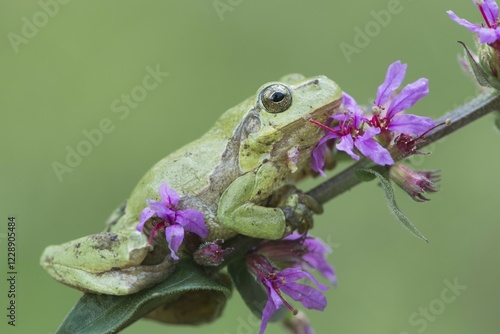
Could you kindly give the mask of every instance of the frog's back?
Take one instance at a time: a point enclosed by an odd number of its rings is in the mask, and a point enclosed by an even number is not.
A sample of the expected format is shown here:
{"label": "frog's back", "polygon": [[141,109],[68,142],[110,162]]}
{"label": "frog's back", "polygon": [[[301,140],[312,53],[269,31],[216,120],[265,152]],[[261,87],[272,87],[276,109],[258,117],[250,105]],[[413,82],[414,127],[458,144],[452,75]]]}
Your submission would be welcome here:
{"label": "frog's back", "polygon": [[[160,185],[165,182],[180,195],[179,209],[189,208],[198,210],[204,213],[207,224],[212,225],[218,224],[216,215],[218,201],[223,192],[241,173],[238,158],[240,139],[241,125],[245,123],[245,116],[252,107],[253,99],[249,98],[241,104],[225,112],[208,132],[200,138],[180,148],[161,160],[148,171],[138,183],[127,202],[126,215],[120,225],[127,225],[131,227],[136,225],[141,212],[146,206],[147,199],[153,199],[160,200],[158,192]],[[210,230],[215,232],[218,226],[210,226]]]}
{"label": "frog's back", "polygon": [[165,182],[180,195],[181,199],[186,196],[200,196],[207,191],[210,185],[210,176],[220,162],[228,142],[222,138],[205,136],[182,147],[161,160],[147,172],[137,185],[130,198],[127,207],[131,212],[140,213],[145,206],[147,198],[159,199],[158,191],[161,184]]}

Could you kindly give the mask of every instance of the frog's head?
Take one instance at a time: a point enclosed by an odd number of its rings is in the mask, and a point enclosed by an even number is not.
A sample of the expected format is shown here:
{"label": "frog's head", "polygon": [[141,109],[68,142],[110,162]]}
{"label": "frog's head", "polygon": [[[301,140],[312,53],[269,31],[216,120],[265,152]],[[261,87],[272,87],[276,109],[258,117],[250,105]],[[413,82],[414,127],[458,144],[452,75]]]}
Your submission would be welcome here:
{"label": "frog's head", "polygon": [[264,160],[280,160],[290,154],[290,150],[298,149],[304,162],[309,159],[312,149],[324,135],[324,130],[308,121],[312,119],[324,124],[328,117],[336,111],[341,102],[341,90],[336,83],[324,76],[305,78],[299,75],[289,75],[280,82],[273,82],[263,85],[259,90],[251,112],[258,123],[244,141],[240,153],[240,162],[245,161],[246,168],[250,169]]}

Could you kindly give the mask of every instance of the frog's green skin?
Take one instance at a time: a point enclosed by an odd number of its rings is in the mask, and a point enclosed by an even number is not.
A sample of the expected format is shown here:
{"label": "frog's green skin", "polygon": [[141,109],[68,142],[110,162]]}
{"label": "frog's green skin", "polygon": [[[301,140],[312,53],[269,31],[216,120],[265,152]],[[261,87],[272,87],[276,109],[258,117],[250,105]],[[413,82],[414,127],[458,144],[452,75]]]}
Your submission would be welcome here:
{"label": "frog's green skin", "polygon": [[[119,211],[108,223],[107,233],[119,235],[122,241],[111,245],[108,249],[126,249],[109,262],[109,254],[104,254],[110,264],[98,259],[103,253],[94,254],[84,253],[77,254],[75,241],[58,246],[49,246],[42,257],[42,264],[56,279],[78,288],[112,294],[125,294],[137,291],[162,279],[154,276],[150,281],[120,290],[106,288],[106,284],[112,286],[115,282],[107,280],[96,289],[90,281],[110,270],[117,272],[139,266],[150,250],[147,241],[147,236],[136,231],[141,211],[145,208],[147,199],[160,200],[158,190],[162,183],[167,182],[180,196],[178,209],[194,209],[203,212],[206,224],[210,232],[207,240],[227,239],[239,234],[266,239],[278,239],[290,233],[283,208],[265,206],[270,202],[284,206],[297,202],[296,191],[290,191],[298,179],[309,173],[310,157],[313,148],[324,134],[324,130],[310,123],[311,118],[322,123],[337,109],[341,101],[341,90],[334,82],[323,76],[306,79],[298,75],[290,75],[281,80],[292,92],[292,105],[284,111],[277,113],[268,112],[257,95],[226,111],[205,135],[172,153],[160,161],[141,179],[128,200],[124,211]],[[82,285],[79,278],[83,272],[87,274],[86,283]],[[270,85],[260,87],[259,92]],[[81,259],[72,261],[71,256]],[[87,264],[84,259],[92,259]],[[286,198],[277,198],[285,194]]]}

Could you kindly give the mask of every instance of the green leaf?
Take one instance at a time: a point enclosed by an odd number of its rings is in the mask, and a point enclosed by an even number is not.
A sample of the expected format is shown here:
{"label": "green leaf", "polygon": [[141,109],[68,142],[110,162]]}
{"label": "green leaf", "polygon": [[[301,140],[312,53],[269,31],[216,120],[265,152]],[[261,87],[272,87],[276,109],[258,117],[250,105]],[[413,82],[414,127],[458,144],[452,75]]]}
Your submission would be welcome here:
{"label": "green leaf", "polygon": [[395,199],[395,195],[390,181],[388,178],[372,169],[360,169],[356,171],[356,175],[371,174],[378,178],[384,191],[386,199],[387,204],[389,209],[403,225],[407,229],[413,234],[426,242],[429,240],[420,232],[418,230],[412,222],[400,211],[396,203]]}
{"label": "green leaf", "polygon": [[356,170],[355,171],[355,176],[359,179],[364,182],[368,182],[373,180],[376,179],[376,175],[375,175],[372,173],[367,173],[365,169],[358,169]]}
{"label": "green leaf", "polygon": [[174,301],[185,292],[196,290],[206,290],[217,291],[224,294],[226,298],[230,296],[231,292],[229,288],[207,276],[200,267],[190,261],[183,261],[177,265],[176,270],[165,281],[154,287],[146,289],[134,294],[123,296],[84,294],[66,317],[55,334],[109,333],[115,333],[131,324],[158,307]]}
{"label": "green leaf", "polygon": [[493,84],[491,83],[489,78],[490,76],[486,73],[484,71],[478,63],[477,63],[465,44],[465,43],[459,41],[458,43],[462,45],[464,48],[465,54],[467,58],[475,76],[477,81],[481,86],[488,87],[493,87]]}

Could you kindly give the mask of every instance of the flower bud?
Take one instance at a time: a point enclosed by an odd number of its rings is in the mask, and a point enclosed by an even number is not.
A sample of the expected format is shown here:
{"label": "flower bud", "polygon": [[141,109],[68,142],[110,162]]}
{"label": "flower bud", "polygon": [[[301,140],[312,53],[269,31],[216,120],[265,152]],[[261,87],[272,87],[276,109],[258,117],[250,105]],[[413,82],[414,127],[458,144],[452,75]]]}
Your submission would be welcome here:
{"label": "flower bud", "polygon": [[218,239],[212,242],[207,242],[199,246],[199,247],[194,253],[194,259],[197,264],[204,266],[217,266],[221,264],[224,260],[224,256],[230,254],[235,248],[230,248],[222,249],[220,245],[223,243],[223,239]]}
{"label": "flower bud", "polygon": [[419,202],[428,201],[429,199],[423,196],[424,193],[429,192],[436,192],[438,191],[436,183],[439,179],[438,171],[415,171],[401,164],[397,164],[392,166],[389,173],[391,179],[410,195],[412,199]]}

